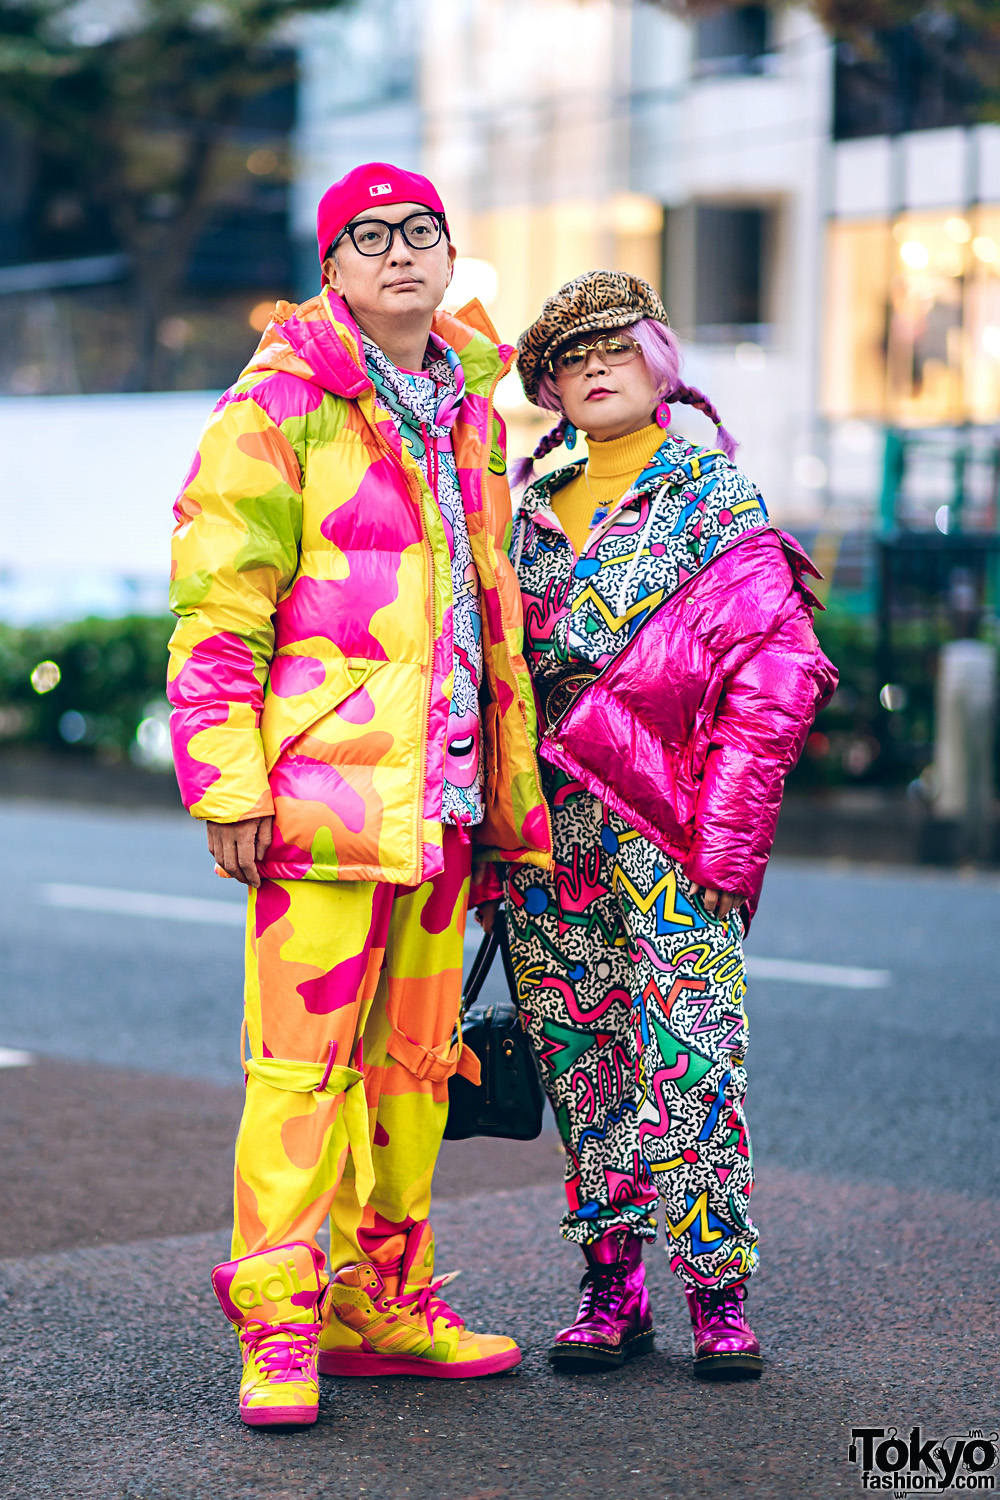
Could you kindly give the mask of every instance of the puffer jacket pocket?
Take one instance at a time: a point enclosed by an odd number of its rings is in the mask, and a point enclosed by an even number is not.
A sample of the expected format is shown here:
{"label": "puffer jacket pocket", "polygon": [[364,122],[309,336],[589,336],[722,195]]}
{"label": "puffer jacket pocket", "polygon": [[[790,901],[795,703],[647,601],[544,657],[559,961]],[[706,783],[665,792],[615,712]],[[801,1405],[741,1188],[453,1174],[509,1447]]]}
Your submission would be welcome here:
{"label": "puffer jacket pocket", "polygon": [[272,662],[261,718],[260,728],[268,772],[272,770],[282,753],[299,737],[364,685],[380,663],[360,658],[332,658],[325,660],[305,655],[278,655]]}

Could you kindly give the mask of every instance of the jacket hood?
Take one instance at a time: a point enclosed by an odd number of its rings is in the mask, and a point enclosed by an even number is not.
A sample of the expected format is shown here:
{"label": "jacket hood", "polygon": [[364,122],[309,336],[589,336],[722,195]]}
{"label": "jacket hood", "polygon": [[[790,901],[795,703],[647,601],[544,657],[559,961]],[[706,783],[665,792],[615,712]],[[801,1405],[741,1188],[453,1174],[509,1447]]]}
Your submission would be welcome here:
{"label": "jacket hood", "polygon": [[[332,394],[354,400],[373,388],[365,363],[361,333],[345,302],[326,286],[319,295],[299,305],[280,300],[257,349],[240,378],[266,370],[281,371],[313,382]],[[503,345],[482,305],[474,299],[455,314],[436,312],[431,329],[456,350],[465,368],[467,391],[486,395],[515,354],[512,346]]]}

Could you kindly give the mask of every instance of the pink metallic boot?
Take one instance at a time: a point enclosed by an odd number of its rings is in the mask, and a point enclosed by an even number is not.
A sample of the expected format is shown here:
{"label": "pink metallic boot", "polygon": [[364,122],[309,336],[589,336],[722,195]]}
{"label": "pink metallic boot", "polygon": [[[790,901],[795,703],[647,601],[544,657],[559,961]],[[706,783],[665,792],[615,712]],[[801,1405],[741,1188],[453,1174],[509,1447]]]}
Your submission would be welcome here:
{"label": "pink metallic boot", "polygon": [[588,1267],[581,1283],[583,1294],[575,1323],[559,1332],[549,1354],[550,1363],[560,1371],[576,1372],[619,1367],[628,1359],[650,1351],[654,1342],[653,1323],[645,1286],[642,1259],[643,1240],[622,1227],[583,1248]]}
{"label": "pink metallic boot", "polygon": [[703,1379],[734,1380],[759,1378],[763,1364],[759,1342],[746,1321],[743,1304],[746,1294],[745,1282],[721,1288],[685,1288],[691,1318],[695,1376]]}

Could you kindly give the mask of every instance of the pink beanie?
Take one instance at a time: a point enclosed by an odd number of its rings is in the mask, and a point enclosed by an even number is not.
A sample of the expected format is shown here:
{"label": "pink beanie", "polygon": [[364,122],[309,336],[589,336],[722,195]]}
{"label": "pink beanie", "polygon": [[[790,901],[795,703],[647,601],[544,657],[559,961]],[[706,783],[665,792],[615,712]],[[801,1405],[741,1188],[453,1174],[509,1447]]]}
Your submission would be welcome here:
{"label": "pink beanie", "polygon": [[[433,184],[424,176],[402,170],[383,161],[359,165],[332,185],[321,199],[317,213],[317,236],[320,261],[325,259],[332,243],[352,219],[368,210],[376,217],[380,217],[384,208],[390,205],[407,202],[418,203],[443,215],[443,204]],[[446,220],[445,233],[451,236]]]}

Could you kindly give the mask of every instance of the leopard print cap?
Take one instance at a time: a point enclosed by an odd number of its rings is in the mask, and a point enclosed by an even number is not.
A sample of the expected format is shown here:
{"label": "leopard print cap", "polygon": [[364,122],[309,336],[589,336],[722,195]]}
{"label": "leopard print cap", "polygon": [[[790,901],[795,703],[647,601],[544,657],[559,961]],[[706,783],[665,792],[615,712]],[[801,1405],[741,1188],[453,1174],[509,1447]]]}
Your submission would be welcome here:
{"label": "leopard print cap", "polygon": [[572,279],[546,300],[539,317],[517,340],[517,369],[528,401],[535,402],[546,361],[557,348],[573,336],[625,327],[648,317],[668,326],[669,321],[660,296],[646,280],[626,272],[596,270]]}

